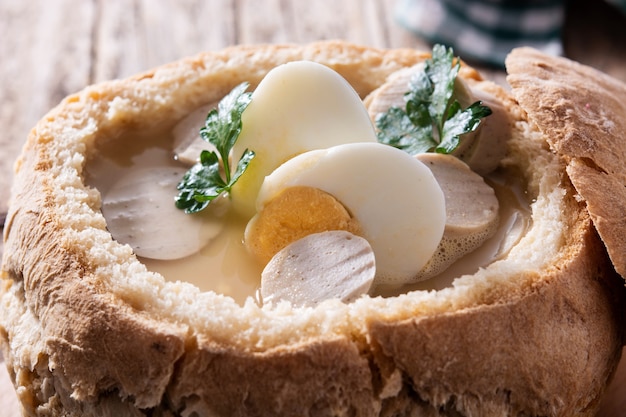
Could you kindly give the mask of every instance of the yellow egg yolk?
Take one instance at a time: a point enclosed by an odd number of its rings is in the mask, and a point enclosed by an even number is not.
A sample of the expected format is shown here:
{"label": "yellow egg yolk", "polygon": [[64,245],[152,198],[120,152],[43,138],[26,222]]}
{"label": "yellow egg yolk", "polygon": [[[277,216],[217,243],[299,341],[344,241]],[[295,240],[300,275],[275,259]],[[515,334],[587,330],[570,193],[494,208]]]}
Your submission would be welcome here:
{"label": "yellow egg yolk", "polygon": [[360,226],[341,203],[331,195],[317,188],[305,186],[293,186],[285,189],[269,201],[251,221],[245,231],[245,244],[248,250],[265,265],[278,252],[289,244],[310,234],[333,230],[344,230],[360,236]]}

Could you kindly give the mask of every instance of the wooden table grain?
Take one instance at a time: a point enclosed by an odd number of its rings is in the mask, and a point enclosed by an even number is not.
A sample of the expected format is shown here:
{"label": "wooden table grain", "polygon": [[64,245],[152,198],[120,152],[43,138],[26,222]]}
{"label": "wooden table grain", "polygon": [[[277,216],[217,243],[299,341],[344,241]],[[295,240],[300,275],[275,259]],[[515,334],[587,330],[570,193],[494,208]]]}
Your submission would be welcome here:
{"label": "wooden table grain", "polygon": [[[371,46],[428,48],[427,43],[396,25],[393,16],[395,1],[390,0],[30,0],[0,0],[0,225],[3,221],[8,205],[12,166],[30,129],[44,114],[64,97],[90,84],[114,78],[121,78],[201,51],[218,49],[235,44],[305,42],[326,39],[342,39]],[[570,0],[567,7],[567,16],[563,39],[566,55],[626,81],[626,18],[605,3]],[[622,361],[614,382],[609,388],[599,416],[614,417],[626,415],[626,361]],[[4,367],[0,367],[0,417],[18,415],[15,395]],[[478,65],[488,76],[504,83],[504,73]]]}

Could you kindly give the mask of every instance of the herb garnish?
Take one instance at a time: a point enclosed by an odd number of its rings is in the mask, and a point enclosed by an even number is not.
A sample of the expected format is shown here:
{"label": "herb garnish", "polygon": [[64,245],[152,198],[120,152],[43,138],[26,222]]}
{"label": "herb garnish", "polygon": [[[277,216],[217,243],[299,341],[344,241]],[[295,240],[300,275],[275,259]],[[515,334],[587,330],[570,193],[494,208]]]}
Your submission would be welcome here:
{"label": "herb garnish", "polygon": [[[251,100],[251,92],[245,92],[249,84],[245,82],[236,87],[218,103],[218,108],[210,111],[206,119],[205,126],[200,129],[200,137],[215,146],[220,156],[213,151],[202,150],[200,157],[200,161],[187,171],[177,188],[179,192],[175,200],[176,208],[184,209],[186,213],[194,213],[202,210],[207,207],[209,203],[221,195],[230,191],[255,155],[253,151],[246,149],[238,161],[233,175],[229,162],[229,153],[236,141],[242,129],[241,115]],[[224,175],[222,176],[221,167]]]}
{"label": "herb garnish", "polygon": [[431,58],[425,62],[424,70],[413,75],[409,83],[409,91],[405,94],[406,108],[393,107],[376,118],[377,133],[379,142],[393,146],[412,154],[427,152],[452,153],[460,144],[460,135],[476,130],[482,118],[491,114],[491,110],[478,101],[463,109],[458,101],[453,98],[455,80],[460,68],[460,59],[454,58],[452,48],[447,49],[442,45],[434,45]]}

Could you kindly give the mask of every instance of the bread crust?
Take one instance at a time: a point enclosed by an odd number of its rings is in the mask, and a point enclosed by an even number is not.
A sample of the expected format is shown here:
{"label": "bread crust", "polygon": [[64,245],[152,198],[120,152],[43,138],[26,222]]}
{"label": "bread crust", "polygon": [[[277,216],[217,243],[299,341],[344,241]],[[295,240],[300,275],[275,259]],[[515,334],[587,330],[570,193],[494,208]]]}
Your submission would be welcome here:
{"label": "bread crust", "polygon": [[[287,305],[259,307],[251,301],[240,307],[230,298],[211,293],[201,293],[192,285],[169,283],[140,264],[128,248],[113,241],[100,214],[100,193],[85,186],[82,176],[86,159],[97,141],[130,128],[142,128],[167,119],[171,124],[204,103],[214,101],[243,80],[255,84],[274,66],[291,60],[310,59],[335,68],[364,97],[398,69],[414,65],[428,56],[412,50],[378,50],[335,41],[304,45],[236,47],[185,59],[128,79],[95,85],[67,98],[40,121],[31,132],[17,165],[10,210],[5,227],[0,322],[3,352],[26,416],[191,416],[319,415],[328,416],[424,415],[435,416],[516,415],[591,416],[619,358],[621,348],[624,289],[591,222],[588,212],[565,176],[565,164],[546,149],[545,138],[529,126],[522,111],[506,93],[465,66],[460,73],[474,84],[496,92],[512,111],[520,137],[529,132],[529,141],[514,140],[507,162],[522,169],[535,200],[536,225],[521,249],[509,259],[456,281],[453,287],[436,292],[417,291],[387,299],[364,297],[349,305],[331,300],[313,309],[293,309]],[[554,252],[547,263],[533,253],[554,243]],[[559,225],[559,233],[549,230],[547,216]],[[530,162],[555,169],[544,172],[533,168]]]}
{"label": "bread crust", "polygon": [[626,147],[623,142],[626,137],[626,84],[594,69],[563,58],[548,56],[530,48],[517,48],[508,57],[506,63],[509,74],[507,80],[523,108],[527,111],[531,120],[546,133],[546,139],[552,148],[566,159],[568,174],[576,189],[587,203],[587,208],[605,244],[617,271],[626,278],[626,175],[624,164],[626,157]]}

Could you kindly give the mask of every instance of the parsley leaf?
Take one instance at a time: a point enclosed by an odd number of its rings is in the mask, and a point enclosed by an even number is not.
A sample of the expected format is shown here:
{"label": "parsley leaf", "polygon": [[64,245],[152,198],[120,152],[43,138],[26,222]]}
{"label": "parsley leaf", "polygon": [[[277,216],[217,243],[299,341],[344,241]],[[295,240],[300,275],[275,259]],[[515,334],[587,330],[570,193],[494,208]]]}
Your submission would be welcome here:
{"label": "parsley leaf", "polygon": [[454,58],[452,47],[448,49],[441,45],[434,45],[431,58],[425,62],[424,70],[413,75],[408,85],[409,91],[405,94],[406,108],[392,107],[386,112],[379,114],[376,119],[377,134],[379,142],[393,146],[412,154],[428,152],[451,153],[458,147],[461,135],[477,130],[482,118],[491,114],[491,110],[478,101],[463,109],[458,101],[453,98],[455,81],[460,68],[460,60]]}
{"label": "parsley leaf", "polygon": [[205,124],[200,130],[200,138],[214,145],[219,155],[214,151],[202,150],[200,157],[200,161],[187,171],[177,186],[179,193],[176,197],[175,202],[177,208],[182,209],[187,213],[194,213],[202,210],[207,207],[209,203],[224,193],[228,192],[244,172],[254,156],[254,152],[246,149],[239,159],[234,173],[233,174],[229,162],[229,153],[236,141],[242,129],[241,115],[251,100],[251,93],[245,92],[249,84],[244,82],[236,87],[219,102],[217,109],[211,110],[207,116]]}

